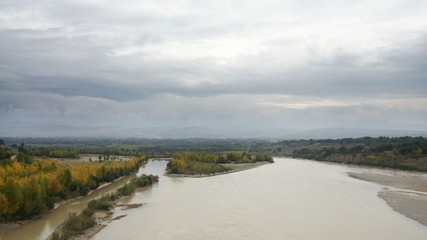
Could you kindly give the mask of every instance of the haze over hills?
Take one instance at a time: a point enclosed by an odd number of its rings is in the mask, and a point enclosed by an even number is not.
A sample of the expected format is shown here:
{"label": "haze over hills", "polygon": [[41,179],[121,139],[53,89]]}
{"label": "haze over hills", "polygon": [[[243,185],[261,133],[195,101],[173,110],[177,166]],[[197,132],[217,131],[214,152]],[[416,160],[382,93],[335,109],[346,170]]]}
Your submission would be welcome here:
{"label": "haze over hills", "polygon": [[109,137],[126,138],[130,137],[135,138],[252,138],[275,139],[308,139],[357,137],[370,136],[372,137],[385,136],[395,137],[400,136],[427,136],[427,131],[419,130],[415,127],[407,126],[408,128],[403,130],[399,129],[393,129],[393,123],[385,124],[384,128],[363,126],[350,128],[340,127],[332,127],[305,129],[293,129],[269,127],[255,127],[225,128],[203,127],[135,127],[82,126],[58,124],[33,124],[29,122],[20,121],[16,121],[11,123],[0,126],[0,136],[9,137]]}

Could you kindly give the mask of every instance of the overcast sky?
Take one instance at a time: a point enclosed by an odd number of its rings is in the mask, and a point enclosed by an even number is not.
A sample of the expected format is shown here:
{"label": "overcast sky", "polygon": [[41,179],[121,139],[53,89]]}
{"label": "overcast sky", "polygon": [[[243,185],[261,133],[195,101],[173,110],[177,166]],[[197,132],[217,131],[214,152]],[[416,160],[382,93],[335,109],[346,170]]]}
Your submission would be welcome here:
{"label": "overcast sky", "polygon": [[388,127],[398,129],[427,130],[427,0],[324,0],[203,1],[157,0],[153,1],[39,0],[1,0],[0,5],[0,123],[4,126],[18,121],[42,124],[57,124],[87,126],[123,126],[135,128],[164,127],[203,127],[227,129],[240,128],[271,128],[296,129],[334,127]]}

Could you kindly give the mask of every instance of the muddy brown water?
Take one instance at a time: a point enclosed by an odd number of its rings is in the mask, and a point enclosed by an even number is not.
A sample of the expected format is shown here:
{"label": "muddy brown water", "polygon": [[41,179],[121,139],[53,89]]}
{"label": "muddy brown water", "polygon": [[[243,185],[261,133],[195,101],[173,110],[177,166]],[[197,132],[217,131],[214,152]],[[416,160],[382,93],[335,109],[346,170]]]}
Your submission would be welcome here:
{"label": "muddy brown water", "polygon": [[[361,239],[390,240],[396,239],[414,240],[427,239],[427,227],[392,210],[377,194],[384,186],[348,177],[347,172],[360,169],[347,166],[321,163],[312,161],[283,158],[275,158],[275,163],[240,172],[204,178],[170,178],[163,175],[167,161],[151,161],[138,173],[158,174],[161,181],[150,188],[138,190],[134,196],[125,200],[126,203],[145,203],[142,207],[125,211],[126,217],[112,222],[92,238],[96,240],[114,239],[176,240],[201,239],[205,240],[216,239],[272,239],[308,239],[340,239],[357,240]],[[84,207],[90,197],[67,204],[53,213],[20,228],[6,232],[1,239],[43,239],[71,210]],[[120,215],[125,212],[119,209],[114,215]],[[106,189],[97,194],[101,195],[109,190]]]}

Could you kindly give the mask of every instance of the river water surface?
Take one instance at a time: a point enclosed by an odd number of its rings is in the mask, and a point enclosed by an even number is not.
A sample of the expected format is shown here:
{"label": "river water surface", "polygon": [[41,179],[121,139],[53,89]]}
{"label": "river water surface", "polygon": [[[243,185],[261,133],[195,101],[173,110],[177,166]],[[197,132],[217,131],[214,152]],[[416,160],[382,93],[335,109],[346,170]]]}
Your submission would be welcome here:
{"label": "river water surface", "polygon": [[[96,240],[114,240],[133,239],[156,240],[168,239],[179,240],[206,240],[231,239],[235,240],[270,239],[295,239],[362,240],[373,239],[377,240],[410,239],[416,240],[427,239],[427,227],[392,210],[377,194],[384,186],[347,177],[346,172],[360,169],[347,166],[284,158],[275,158],[275,163],[240,172],[204,178],[172,178],[163,176],[167,161],[151,161],[138,173],[155,174],[160,176],[160,182],[150,188],[138,190],[134,196],[123,200],[127,203],[145,203],[142,207],[125,211],[119,210],[114,215],[128,214],[124,218],[114,221],[92,238]],[[43,239],[71,209],[83,207],[92,196],[63,206],[56,214],[51,214],[15,230],[6,232],[1,238],[6,240],[13,239]],[[111,189],[105,189],[97,194],[102,194]]]}
{"label": "river water surface", "polygon": [[201,239],[206,240],[231,239],[235,240],[266,239],[329,239],[363,239],[388,240],[397,239],[414,240],[427,239],[427,227],[407,218],[391,209],[376,193],[385,187],[378,184],[366,182],[348,177],[345,172],[351,171],[352,167],[322,163],[311,161],[280,158],[275,158],[276,163],[241,172],[204,178],[171,178],[162,176],[167,162],[163,161],[149,162],[142,171],[149,174],[156,174],[160,176],[160,182],[150,189],[137,193],[129,202],[146,202],[143,207],[127,212],[128,216],[118,221],[114,221],[93,238],[97,240],[112,239],[137,239],[156,240],[169,239],[178,240]]}

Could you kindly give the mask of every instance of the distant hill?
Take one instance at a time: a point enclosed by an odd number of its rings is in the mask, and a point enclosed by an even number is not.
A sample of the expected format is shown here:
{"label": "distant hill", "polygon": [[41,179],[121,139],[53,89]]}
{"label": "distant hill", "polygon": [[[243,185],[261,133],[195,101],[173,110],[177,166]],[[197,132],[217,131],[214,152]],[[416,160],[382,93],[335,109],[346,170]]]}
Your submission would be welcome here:
{"label": "distant hill", "polygon": [[401,136],[427,136],[427,130],[410,130],[392,128],[388,129],[372,128],[328,128],[306,129],[294,129],[278,128],[266,126],[260,126],[256,127],[252,126],[240,127],[194,127],[190,126],[182,127],[124,127],[102,126],[91,126],[64,124],[51,124],[35,123],[23,121],[16,121],[0,125],[0,136],[5,137],[116,137],[121,138],[125,137],[146,138],[155,138],[159,139],[168,138],[257,138],[277,140],[278,139],[310,139],[335,138],[358,137],[369,136],[373,137],[384,136],[396,137]]}

